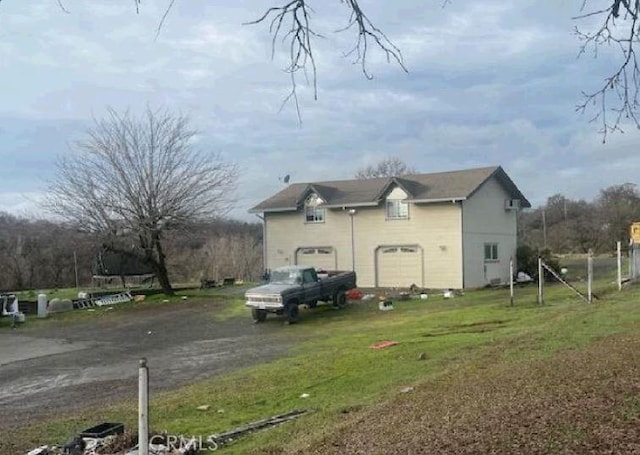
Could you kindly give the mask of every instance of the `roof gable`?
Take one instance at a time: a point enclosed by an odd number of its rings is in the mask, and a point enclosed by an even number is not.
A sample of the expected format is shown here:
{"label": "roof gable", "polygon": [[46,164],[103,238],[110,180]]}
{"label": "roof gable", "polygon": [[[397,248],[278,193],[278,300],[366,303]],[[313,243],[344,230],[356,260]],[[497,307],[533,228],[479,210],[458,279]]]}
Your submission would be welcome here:
{"label": "roof gable", "polygon": [[488,167],[437,173],[407,175],[400,177],[359,180],[348,180],[293,184],[253,207],[249,212],[277,212],[297,210],[311,192],[315,192],[325,202],[324,206],[329,208],[367,206],[377,206],[391,187],[398,186],[408,195],[407,202],[423,203],[469,199],[488,179],[495,178],[503,186],[512,199],[521,199],[521,207],[531,207],[529,202],[500,166]]}
{"label": "roof gable", "polygon": [[390,190],[386,192],[385,197],[385,199],[405,199],[409,197],[409,194],[399,186],[393,186]]}

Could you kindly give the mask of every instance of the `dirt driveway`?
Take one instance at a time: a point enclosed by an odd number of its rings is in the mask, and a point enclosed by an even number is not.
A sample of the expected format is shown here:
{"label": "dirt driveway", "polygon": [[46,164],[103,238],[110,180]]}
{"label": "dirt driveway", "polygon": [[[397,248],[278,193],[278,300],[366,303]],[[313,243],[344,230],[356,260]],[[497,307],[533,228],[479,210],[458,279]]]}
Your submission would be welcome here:
{"label": "dirt driveway", "polygon": [[12,330],[3,326],[0,330],[0,434],[14,427],[43,420],[50,416],[107,403],[136,397],[139,359],[146,356],[150,369],[150,387],[152,392],[171,389],[224,372],[265,361],[284,353],[290,337],[281,323],[253,324],[249,315],[216,322],[214,316],[221,303],[191,301],[157,306],[148,306],[141,310],[124,311],[87,321],[58,323],[50,321],[36,331],[25,327]]}

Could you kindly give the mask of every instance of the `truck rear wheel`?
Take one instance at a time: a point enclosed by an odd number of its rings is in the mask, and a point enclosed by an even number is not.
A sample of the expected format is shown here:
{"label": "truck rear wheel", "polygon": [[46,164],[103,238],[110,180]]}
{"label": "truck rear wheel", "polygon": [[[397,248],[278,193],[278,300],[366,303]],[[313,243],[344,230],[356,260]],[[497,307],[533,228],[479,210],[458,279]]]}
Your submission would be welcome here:
{"label": "truck rear wheel", "polygon": [[342,308],[346,305],[347,301],[347,299],[346,294],[344,290],[338,290],[334,296],[333,302],[334,306],[338,308]]}
{"label": "truck rear wheel", "polygon": [[256,322],[264,322],[266,319],[267,315],[267,311],[262,309],[252,308],[251,313],[252,311],[252,317],[255,323]]}
{"label": "truck rear wheel", "polygon": [[299,313],[298,306],[296,303],[288,303],[285,309],[285,315],[289,324],[293,324],[293,323],[297,322]]}

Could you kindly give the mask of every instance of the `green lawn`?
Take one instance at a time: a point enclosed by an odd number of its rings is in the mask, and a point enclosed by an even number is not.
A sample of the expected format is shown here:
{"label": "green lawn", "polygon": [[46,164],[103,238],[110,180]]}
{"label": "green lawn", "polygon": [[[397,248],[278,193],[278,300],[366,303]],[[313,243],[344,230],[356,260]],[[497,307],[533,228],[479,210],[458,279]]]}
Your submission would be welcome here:
{"label": "green lawn", "polygon": [[[395,301],[395,310],[384,312],[378,310],[376,301],[354,302],[339,312],[327,307],[302,311],[300,324],[280,327],[290,333],[293,347],[288,357],[211,379],[174,391],[153,396],[151,402],[151,427],[177,434],[204,435],[221,432],[244,423],[300,408],[309,408],[311,413],[293,422],[243,438],[224,449],[224,453],[244,453],[266,447],[275,452],[312,446],[340,429],[345,415],[366,412],[374,406],[394,399],[405,386],[418,387],[448,375],[469,374],[499,365],[516,365],[548,358],[559,352],[579,349],[607,336],[638,331],[640,287],[630,287],[619,293],[611,290],[608,281],[599,283],[600,299],[589,306],[563,286],[548,285],[545,306],[536,305],[536,286],[516,288],[516,305],[510,307],[508,290],[478,290],[446,301],[441,295],[433,295],[427,300]],[[121,421],[134,426],[136,413],[135,403],[117,403],[109,407],[73,416],[61,416],[49,422],[36,423],[11,437],[38,444],[64,440],[80,428],[102,421]],[[240,299],[229,301],[223,317],[249,317]],[[381,350],[370,349],[369,345],[382,340],[398,341],[397,345]],[[198,411],[196,407],[209,404],[209,411]],[[265,324],[281,324],[277,320],[269,318]]]}
{"label": "green lawn", "polygon": [[[215,316],[215,320],[222,320],[241,315],[245,313],[243,303],[243,293],[250,285],[235,286],[201,289],[186,287],[178,287],[173,296],[168,296],[161,293],[153,293],[146,295],[144,300],[140,302],[132,302],[49,314],[46,318],[39,319],[35,314],[27,314],[27,322],[19,328],[25,331],[34,331],[51,324],[66,324],[93,320],[97,317],[104,318],[116,318],[126,313],[133,313],[147,310],[151,307],[158,307],[175,304],[179,302],[201,302],[205,300],[217,302],[235,302],[235,304],[222,306]],[[42,290],[50,300],[55,298],[66,299],[73,299],[77,298],[78,291],[74,288]],[[23,291],[15,293],[20,300],[26,300],[35,301],[39,292],[31,291]],[[7,318],[0,318],[0,328],[9,327],[11,321]],[[131,289],[132,296],[150,291],[148,289]],[[124,290],[115,287],[112,293],[118,293]]]}

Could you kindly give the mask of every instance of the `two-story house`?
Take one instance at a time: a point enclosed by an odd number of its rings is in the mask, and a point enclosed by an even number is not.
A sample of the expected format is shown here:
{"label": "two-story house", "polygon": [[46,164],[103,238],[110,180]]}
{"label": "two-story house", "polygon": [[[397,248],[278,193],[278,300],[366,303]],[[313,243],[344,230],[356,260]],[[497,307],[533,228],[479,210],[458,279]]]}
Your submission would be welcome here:
{"label": "two-story house", "polygon": [[479,287],[490,283],[507,282],[509,277],[509,259],[515,257],[517,242],[517,211],[531,205],[500,166],[438,173],[406,175],[401,177],[291,184],[281,191],[252,208],[250,212],[262,214],[264,230],[264,262],[267,269],[293,264],[309,265],[328,270],[356,270],[360,287],[409,287],[414,284],[420,288],[453,289]]}

